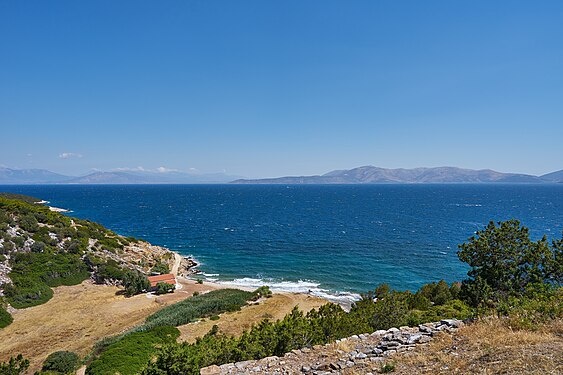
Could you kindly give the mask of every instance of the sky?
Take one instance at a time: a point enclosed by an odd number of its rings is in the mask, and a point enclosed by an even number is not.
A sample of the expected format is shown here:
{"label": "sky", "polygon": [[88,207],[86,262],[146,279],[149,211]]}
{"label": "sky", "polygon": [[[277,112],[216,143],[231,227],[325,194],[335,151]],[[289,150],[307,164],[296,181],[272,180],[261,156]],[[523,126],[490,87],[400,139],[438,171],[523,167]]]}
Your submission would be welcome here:
{"label": "sky", "polygon": [[172,1],[36,1],[0,0],[0,165],[13,168],[44,168],[60,173],[78,175],[93,171],[134,168],[216,172],[252,177],[317,174],[365,165],[393,168],[448,166],[537,174],[563,169],[563,1],[334,1],[324,0],[274,1],[190,0]]}

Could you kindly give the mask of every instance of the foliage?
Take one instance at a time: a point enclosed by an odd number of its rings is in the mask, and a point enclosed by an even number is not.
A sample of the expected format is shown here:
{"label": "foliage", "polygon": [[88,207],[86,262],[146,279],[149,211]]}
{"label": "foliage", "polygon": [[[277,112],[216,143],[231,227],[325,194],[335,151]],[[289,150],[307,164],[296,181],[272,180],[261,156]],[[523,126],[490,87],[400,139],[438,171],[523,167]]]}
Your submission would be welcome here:
{"label": "foliage", "polygon": [[14,308],[23,308],[33,306],[44,303],[52,297],[52,292],[50,288],[62,285],[75,285],[80,283],[89,277],[89,273],[86,266],[77,255],[66,253],[47,254],[49,253],[24,253],[18,252],[13,255],[11,261],[12,270],[9,275],[14,285],[5,286],[5,293],[8,301]]}
{"label": "foliage", "polygon": [[169,266],[167,264],[160,262],[151,268],[151,273],[162,274],[166,274],[170,272]]}
{"label": "foliage", "polygon": [[20,353],[17,357],[10,357],[9,362],[0,363],[0,375],[19,375],[25,373],[29,366],[29,360],[25,359]]}
{"label": "foliage", "polygon": [[73,352],[65,351],[57,351],[49,355],[43,363],[42,371],[49,371],[62,374],[67,374],[72,373],[78,368],[79,362],[79,358],[77,354]]}
{"label": "foliage", "polygon": [[0,328],[3,328],[7,326],[13,322],[13,318],[10,313],[7,312],[5,308],[1,303],[1,300],[0,303]]}
{"label": "foliage", "polygon": [[12,193],[2,192],[0,192],[0,198],[2,198],[12,200],[19,200],[28,203],[36,203],[41,201],[40,199],[33,197],[25,195]]}
{"label": "foliage", "polygon": [[146,291],[150,289],[150,283],[148,279],[145,275],[138,271],[134,270],[125,270],[123,278],[123,285],[125,288],[125,296],[132,296]]}
{"label": "foliage", "polygon": [[535,242],[530,239],[528,228],[520,226],[519,220],[510,220],[496,224],[491,221],[485,229],[478,232],[465,243],[460,245],[459,258],[471,267],[468,273],[469,279],[464,280],[461,292],[464,298],[473,306],[487,306],[492,307],[513,297],[518,298],[523,295],[528,285],[541,284],[561,285],[563,276],[563,252],[562,241],[555,241],[550,245],[545,237]]}
{"label": "foliage", "polygon": [[450,295],[441,305],[429,306],[427,310],[413,310],[408,307],[417,294],[436,299],[431,291],[436,290],[436,296],[441,296],[445,286],[448,291],[451,287],[444,283],[440,283],[440,288],[436,285],[427,287],[417,293],[394,291],[384,287],[379,289],[379,298],[375,298],[375,292],[369,293],[356,303],[347,314],[340,306],[330,303],[304,314],[296,308],[281,320],[274,322],[264,320],[244,333],[238,338],[224,336],[218,333],[216,329],[194,343],[169,344],[158,351],[156,361],[149,363],[142,374],[148,375],[157,374],[198,374],[201,367],[218,364],[261,358],[274,355],[281,356],[294,349],[328,343],[340,338],[387,328],[405,325],[412,321],[431,317],[437,320],[447,317],[467,317],[471,310],[461,301],[452,299]]}
{"label": "foliage", "polygon": [[156,287],[155,294],[159,295],[174,292],[175,288],[176,288],[175,285],[163,282],[158,282],[156,285]]}
{"label": "foliage", "polygon": [[[163,327],[168,329],[172,326],[179,326],[205,317],[212,316],[225,312],[238,310],[252,298],[253,293],[234,289],[221,289],[189,298],[185,300],[166,307],[147,318],[145,324],[121,335],[107,338],[96,343],[93,354],[96,359],[88,368],[88,373],[95,374],[104,374],[108,371],[113,374],[118,370],[117,365],[121,363],[127,364],[131,362],[132,368],[141,369],[137,367],[138,358],[128,359],[137,355],[134,344],[135,340],[145,346],[146,342],[152,343],[146,351],[154,353],[154,343],[161,344],[163,342],[154,339],[155,335],[160,337],[158,327]],[[120,355],[117,361],[111,356],[119,350],[127,350]],[[144,357],[143,366],[149,357]],[[148,335],[141,334],[149,331]],[[146,349],[138,349],[143,351]]]}
{"label": "foliage", "polygon": [[268,298],[272,297],[272,292],[268,286],[262,286],[258,288],[252,293],[254,294],[253,299],[253,300],[257,300],[261,298]]}
{"label": "foliage", "polygon": [[208,293],[195,296],[166,307],[158,311],[147,318],[143,329],[148,329],[157,326],[177,326],[189,323],[198,319],[218,314],[229,311],[234,311],[238,310],[248,302],[252,297],[253,293],[234,289],[219,289]]}
{"label": "foliage", "polygon": [[113,374],[129,375],[138,374],[143,367],[151,358],[156,348],[168,343],[173,343],[180,334],[179,330],[173,327],[155,327],[147,331],[131,333],[120,340],[107,347],[105,351],[87,367],[86,374],[90,375]]}
{"label": "foliage", "polygon": [[[5,300],[17,308],[24,308],[41,304],[49,300],[54,292],[49,288],[61,285],[75,285],[94,275],[94,279],[99,282],[124,280],[125,274],[121,266],[112,260],[95,259],[95,251],[105,251],[116,252],[121,250],[134,239],[121,237],[100,225],[86,220],[72,219],[59,213],[50,211],[48,207],[31,203],[39,200],[34,198],[0,193],[0,236],[3,240],[0,252],[5,259],[4,254],[10,255],[8,262],[12,270],[8,276],[14,283],[4,285]],[[92,249],[90,249],[90,240],[92,240]],[[129,288],[130,292],[135,288]]]}

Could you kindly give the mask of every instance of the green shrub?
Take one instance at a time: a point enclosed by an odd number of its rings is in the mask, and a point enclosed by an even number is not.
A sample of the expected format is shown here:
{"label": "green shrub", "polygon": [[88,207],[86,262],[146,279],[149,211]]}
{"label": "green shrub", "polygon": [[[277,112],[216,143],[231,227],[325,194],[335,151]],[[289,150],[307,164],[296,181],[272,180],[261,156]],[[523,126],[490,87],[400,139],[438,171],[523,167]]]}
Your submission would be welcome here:
{"label": "green shrub", "polygon": [[179,330],[173,327],[155,327],[148,331],[131,333],[120,340],[108,346],[104,352],[87,367],[86,374],[91,375],[101,375],[112,374],[131,375],[138,374],[146,363],[150,360],[157,347],[161,347],[162,345],[175,342],[180,333]]}
{"label": "green shrub", "polygon": [[170,284],[163,282],[158,282],[156,286],[156,289],[155,294],[159,295],[174,292],[175,288],[175,285]]}
{"label": "green shrub", "polygon": [[160,262],[151,268],[151,273],[163,274],[166,274],[170,272],[170,270],[167,264]]}
{"label": "green shrub", "polygon": [[246,304],[252,297],[253,293],[234,289],[221,289],[189,298],[185,300],[166,307],[148,317],[142,329],[149,329],[156,326],[176,326],[183,325],[201,318],[219,314],[228,311],[236,311]]}
{"label": "green shrub", "polygon": [[396,367],[395,363],[393,362],[387,362],[383,364],[382,363],[380,370],[381,373],[390,373],[395,371]]}
{"label": "green shrub", "polygon": [[56,373],[65,374],[69,374],[74,372],[78,368],[79,362],[79,358],[77,354],[73,352],[65,351],[57,351],[49,355],[43,363],[42,371],[51,371]]}
{"label": "green shrub", "polygon": [[15,308],[19,309],[39,305],[44,303],[51,299],[53,295],[53,292],[50,287],[43,283],[38,282],[32,279],[27,279],[23,277],[14,282],[14,285],[6,285],[4,291],[8,302]]}
{"label": "green shrub", "polygon": [[0,328],[3,328],[7,326],[13,322],[13,318],[0,303]]}
{"label": "green shrub", "polygon": [[253,292],[254,296],[253,297],[254,300],[256,300],[260,298],[268,298],[272,297],[272,292],[268,286],[261,286]]}
{"label": "green shrub", "polygon": [[17,375],[25,373],[29,366],[29,360],[26,359],[20,354],[15,357],[10,357],[9,362],[0,363],[0,375]]}
{"label": "green shrub", "polygon": [[123,278],[123,285],[125,288],[125,296],[132,296],[150,290],[150,283],[146,276],[140,272],[135,270],[125,270]]}

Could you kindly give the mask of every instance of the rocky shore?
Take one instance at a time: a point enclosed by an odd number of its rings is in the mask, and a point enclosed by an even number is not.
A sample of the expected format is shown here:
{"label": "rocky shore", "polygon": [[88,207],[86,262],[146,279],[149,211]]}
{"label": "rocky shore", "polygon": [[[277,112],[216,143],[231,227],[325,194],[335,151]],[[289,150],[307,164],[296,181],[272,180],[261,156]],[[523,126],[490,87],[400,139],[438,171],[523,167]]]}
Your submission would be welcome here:
{"label": "rocky shore", "polygon": [[246,374],[268,374],[272,375],[293,374],[321,375],[336,374],[371,374],[380,372],[384,362],[394,356],[401,355],[413,351],[417,346],[426,344],[431,341],[434,336],[441,333],[452,333],[465,324],[461,321],[454,319],[446,319],[436,322],[423,324],[416,327],[406,327],[394,328],[354,336],[338,340],[334,343],[295,350],[282,357],[269,357],[258,360],[240,362],[208,367],[201,369],[201,375]]}

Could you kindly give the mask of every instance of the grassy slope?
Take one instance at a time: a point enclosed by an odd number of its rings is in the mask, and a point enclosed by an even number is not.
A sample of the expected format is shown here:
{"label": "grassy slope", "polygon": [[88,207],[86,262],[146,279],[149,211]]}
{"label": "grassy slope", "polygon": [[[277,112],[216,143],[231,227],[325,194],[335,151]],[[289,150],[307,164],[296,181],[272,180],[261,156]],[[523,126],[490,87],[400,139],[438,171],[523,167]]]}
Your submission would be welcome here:
{"label": "grassy slope", "polygon": [[535,330],[521,329],[514,329],[506,319],[490,318],[464,327],[453,335],[441,335],[436,338],[427,346],[418,350],[411,354],[396,358],[390,361],[396,364],[395,374],[410,374],[414,373],[427,374],[469,374],[473,373],[484,374],[500,373],[505,374],[552,374],[563,373],[563,321],[559,319],[540,325]]}
{"label": "grassy slope", "polygon": [[90,375],[98,375],[119,373],[123,375],[138,373],[156,352],[155,348],[175,341],[180,334],[179,330],[174,327],[203,318],[229,311],[236,311],[246,304],[248,300],[253,297],[253,293],[234,289],[221,289],[193,297],[166,307],[148,317],[145,324],[122,336],[114,339],[110,339],[97,348],[102,352],[88,367],[86,373]]}

